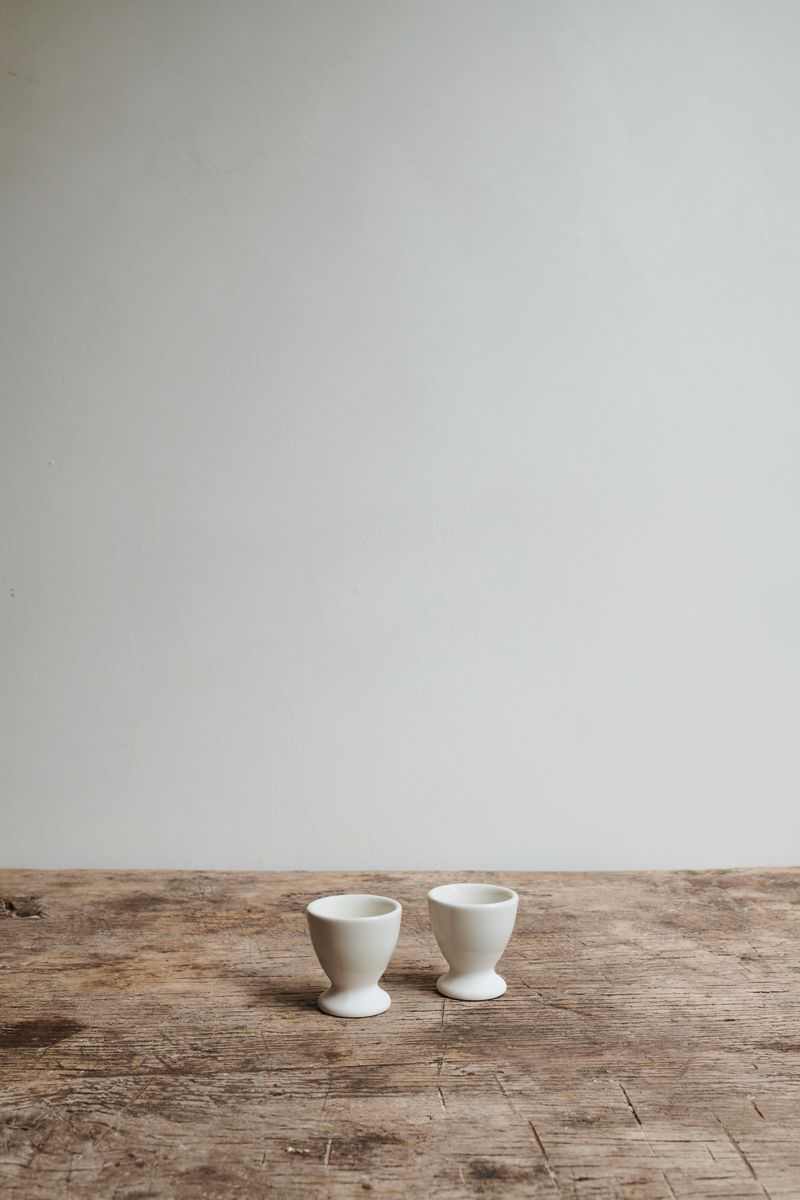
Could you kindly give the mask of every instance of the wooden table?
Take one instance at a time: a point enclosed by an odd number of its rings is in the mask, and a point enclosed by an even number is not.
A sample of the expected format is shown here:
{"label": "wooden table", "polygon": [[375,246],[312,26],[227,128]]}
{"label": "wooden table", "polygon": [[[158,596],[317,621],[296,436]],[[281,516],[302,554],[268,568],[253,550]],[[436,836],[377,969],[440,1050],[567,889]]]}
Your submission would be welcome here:
{"label": "wooden table", "polygon": [[[503,963],[510,990],[503,999],[471,1005],[443,999],[432,986],[442,964],[428,927],[425,892],[453,875],[37,872],[0,871],[0,1120],[0,1195],[10,1198],[281,1197],[541,1197],[681,1200],[685,1197],[800,1197],[800,870],[611,874],[507,874],[495,877],[520,892],[519,924]],[[386,978],[394,1002],[388,1014],[364,1021],[341,1021],[318,1013],[314,998],[325,983],[307,938],[303,906],[317,894],[353,890],[395,895],[405,906],[400,942]]]}

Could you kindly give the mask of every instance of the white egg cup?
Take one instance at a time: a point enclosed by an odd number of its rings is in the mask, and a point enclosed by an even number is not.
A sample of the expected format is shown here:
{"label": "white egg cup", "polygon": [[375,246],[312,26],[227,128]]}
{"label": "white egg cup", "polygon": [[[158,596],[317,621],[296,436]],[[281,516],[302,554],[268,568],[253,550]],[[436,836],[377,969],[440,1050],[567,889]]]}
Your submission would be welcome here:
{"label": "white egg cup", "polygon": [[390,1008],[391,998],[378,984],[390,960],[398,940],[402,911],[400,902],[382,896],[353,894],[328,896],[315,900],[308,905],[306,912],[313,948],[332,986],[318,997],[318,1006],[326,1014],[348,1018],[360,1018],[378,1015]]}
{"label": "white egg cup", "polygon": [[469,1001],[488,1000],[504,995],[507,982],[494,970],[506,947],[515,924],[519,896],[510,889],[490,884],[456,883],[435,887],[428,894],[428,905],[433,932],[440,949],[450,969],[437,980],[437,990],[446,997]]}

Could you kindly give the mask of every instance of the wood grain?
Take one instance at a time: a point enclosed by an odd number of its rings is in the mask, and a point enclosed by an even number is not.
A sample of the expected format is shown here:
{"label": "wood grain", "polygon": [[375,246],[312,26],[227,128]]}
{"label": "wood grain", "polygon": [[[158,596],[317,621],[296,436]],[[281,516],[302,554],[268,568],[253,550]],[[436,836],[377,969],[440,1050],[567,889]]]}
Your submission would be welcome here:
{"label": "wood grain", "polygon": [[[448,877],[428,874],[247,874],[119,872],[0,872],[0,1055],[2,1060],[0,1190],[4,1197],[306,1197],[407,1196],[665,1200],[800,1197],[800,870],[616,874],[505,874],[496,878],[520,891],[520,918],[503,966],[510,988],[502,1000],[470,1005],[441,998],[432,986],[441,962],[426,920],[425,890]],[[325,982],[307,938],[303,908],[314,895],[349,889],[395,895],[405,906],[399,947],[385,979],[394,1001],[388,1014],[366,1021],[339,1021],[319,1014],[314,999]]]}

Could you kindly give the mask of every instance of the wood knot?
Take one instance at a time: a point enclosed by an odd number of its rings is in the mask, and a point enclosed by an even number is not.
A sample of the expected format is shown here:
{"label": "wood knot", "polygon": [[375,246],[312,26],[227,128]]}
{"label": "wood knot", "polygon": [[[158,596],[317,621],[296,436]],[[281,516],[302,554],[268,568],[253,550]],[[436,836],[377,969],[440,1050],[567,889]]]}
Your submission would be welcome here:
{"label": "wood knot", "polygon": [[0,899],[0,915],[11,917],[30,918],[41,918],[44,914],[39,902],[34,896],[20,896],[18,897]]}

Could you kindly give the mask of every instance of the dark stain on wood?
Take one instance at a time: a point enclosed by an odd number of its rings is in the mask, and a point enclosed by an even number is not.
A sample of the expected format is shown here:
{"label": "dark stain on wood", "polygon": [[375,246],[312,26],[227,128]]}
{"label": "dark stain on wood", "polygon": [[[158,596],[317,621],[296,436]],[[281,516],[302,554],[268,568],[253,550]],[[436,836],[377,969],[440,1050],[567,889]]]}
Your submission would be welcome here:
{"label": "dark stain on wood", "polygon": [[19,1021],[11,1024],[0,1025],[0,1048],[11,1049],[53,1046],[81,1032],[84,1027],[76,1021],[65,1019],[38,1018]]}
{"label": "dark stain on wood", "polygon": [[359,1159],[385,1147],[402,1144],[402,1139],[396,1134],[390,1132],[382,1131],[383,1132],[365,1133],[351,1139],[337,1139],[335,1144],[337,1161],[350,1158]]}
{"label": "dark stain on wood", "polygon": [[116,914],[128,914],[132,916],[143,915],[161,911],[167,908],[174,908],[176,903],[174,899],[168,896],[162,896],[149,892],[135,892],[113,897],[109,900],[108,907],[110,911]]}
{"label": "dark stain on wood", "polygon": [[506,1183],[517,1183],[529,1180],[532,1173],[531,1168],[525,1169],[518,1166],[510,1166],[500,1162],[483,1159],[473,1159],[468,1162],[467,1169],[468,1174],[476,1181],[496,1181]]}
{"label": "dark stain on wood", "polygon": [[32,896],[16,896],[12,898],[0,899],[0,916],[23,918],[41,918],[44,914],[37,897]]}

